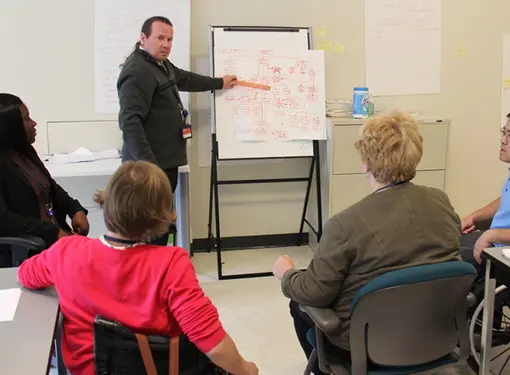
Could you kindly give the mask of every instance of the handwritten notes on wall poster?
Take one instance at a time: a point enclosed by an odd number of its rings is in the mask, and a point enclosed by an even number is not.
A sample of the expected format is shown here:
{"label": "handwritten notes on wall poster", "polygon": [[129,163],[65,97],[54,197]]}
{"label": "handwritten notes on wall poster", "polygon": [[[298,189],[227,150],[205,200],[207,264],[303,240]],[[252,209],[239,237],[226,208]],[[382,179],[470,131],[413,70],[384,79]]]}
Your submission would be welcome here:
{"label": "handwritten notes on wall poster", "polygon": [[431,94],[440,92],[441,57],[441,0],[365,0],[365,10],[366,14],[365,25],[366,83],[373,95],[383,95]]}
{"label": "handwritten notes on wall poster", "polygon": [[503,126],[506,122],[508,120],[506,116],[510,111],[510,34],[504,34],[502,42],[503,43],[502,50],[503,51],[502,58],[503,58],[502,65],[502,71],[501,94],[501,125]]}
{"label": "handwritten notes on wall poster", "polygon": [[[95,0],[95,108],[97,113],[117,113],[119,108],[116,85],[117,79],[120,72],[120,66],[128,55],[132,52],[135,44],[139,39],[141,29],[144,21],[155,15],[168,17],[174,26],[174,40],[170,60],[179,67],[188,70],[190,66],[190,0],[147,0],[143,1],[131,0]],[[184,106],[188,106],[188,95],[184,92],[181,96]]]}
{"label": "handwritten notes on wall poster", "polygon": [[301,140],[326,139],[324,51],[305,51],[301,52],[269,49],[258,50],[226,48],[221,51],[216,60],[216,71],[220,74],[236,74],[239,79],[271,86],[271,90],[264,90],[239,86],[218,95],[216,106],[219,113],[228,114],[231,118],[222,120],[236,124],[232,135],[239,141],[263,141],[278,140],[282,141]]}

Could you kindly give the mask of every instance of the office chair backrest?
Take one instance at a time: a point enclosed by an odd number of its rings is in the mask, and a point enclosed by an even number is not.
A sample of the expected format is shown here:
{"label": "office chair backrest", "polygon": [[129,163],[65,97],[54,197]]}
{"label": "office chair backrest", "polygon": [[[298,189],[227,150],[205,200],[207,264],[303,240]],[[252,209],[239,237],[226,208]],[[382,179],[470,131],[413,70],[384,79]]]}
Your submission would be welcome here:
{"label": "office chair backrest", "polygon": [[[166,337],[137,335],[120,323],[108,320],[98,315],[94,321],[94,352],[95,370],[97,375],[137,375],[141,374],[156,375],[179,375],[178,363],[179,359],[178,348],[179,338],[171,338]],[[152,353],[154,365],[150,364],[148,357]]]}
{"label": "office chair backrest", "polygon": [[463,355],[467,356],[469,344],[467,321],[467,295],[476,276],[476,269],[469,263],[457,261],[412,267],[391,272],[378,277],[359,290],[354,299],[351,308],[350,346],[353,361],[352,365],[366,367],[367,358],[378,366],[413,366],[430,362],[450,354],[460,342]]}
{"label": "office chair backrest", "polygon": [[12,237],[0,237],[0,268],[5,267],[16,267],[20,266],[22,262],[31,256],[40,252],[47,247],[43,239],[35,236],[23,235],[24,236]]}

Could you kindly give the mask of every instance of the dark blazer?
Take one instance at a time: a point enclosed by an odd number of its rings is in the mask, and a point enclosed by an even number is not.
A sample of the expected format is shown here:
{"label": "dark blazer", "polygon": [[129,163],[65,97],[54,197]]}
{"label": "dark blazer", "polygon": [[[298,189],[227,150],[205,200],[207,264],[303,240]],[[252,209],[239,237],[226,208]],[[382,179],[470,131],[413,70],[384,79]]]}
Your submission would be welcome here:
{"label": "dark blazer", "polygon": [[[0,149],[0,236],[34,235],[43,239],[48,247],[58,240],[59,229],[52,222],[41,220],[38,198],[32,186],[18,166],[10,157],[8,149]],[[61,229],[71,230],[66,221],[66,216],[72,217],[76,212],[81,211],[88,212],[77,200],[73,199],[53,180],[33,147],[31,145],[24,154],[41,169],[51,182],[51,196],[55,217]]]}
{"label": "dark blazer", "polygon": [[186,141],[182,136],[182,130],[185,125],[179,106],[179,91],[197,92],[221,89],[223,85],[223,79],[208,77],[180,69],[167,60],[160,64],[145,51],[137,48],[126,60],[119,75],[117,86],[120,107],[119,116],[119,126],[123,135],[122,161],[135,160],[144,160],[157,164],[163,169],[168,169],[187,164]]}

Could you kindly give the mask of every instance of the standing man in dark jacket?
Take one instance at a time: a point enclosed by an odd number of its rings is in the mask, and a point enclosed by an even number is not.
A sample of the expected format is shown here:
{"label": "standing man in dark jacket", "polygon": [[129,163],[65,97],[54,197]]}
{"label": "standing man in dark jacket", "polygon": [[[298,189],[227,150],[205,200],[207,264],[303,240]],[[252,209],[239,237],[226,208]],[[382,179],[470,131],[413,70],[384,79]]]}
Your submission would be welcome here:
{"label": "standing man in dark jacket", "polygon": [[234,87],[237,80],[235,76],[226,76],[222,78],[211,78],[180,69],[174,65],[167,59],[171,51],[174,32],[172,23],[166,18],[157,16],[147,19],[143,24],[139,41],[134,50],[124,63],[117,84],[120,108],[119,117],[119,125],[123,135],[122,160],[144,160],[152,162],[160,166],[168,176],[173,192],[177,187],[178,166],[187,165],[186,140],[191,137],[191,128],[188,123],[188,111],[184,108],[179,95],[179,91],[197,92],[230,88]]}

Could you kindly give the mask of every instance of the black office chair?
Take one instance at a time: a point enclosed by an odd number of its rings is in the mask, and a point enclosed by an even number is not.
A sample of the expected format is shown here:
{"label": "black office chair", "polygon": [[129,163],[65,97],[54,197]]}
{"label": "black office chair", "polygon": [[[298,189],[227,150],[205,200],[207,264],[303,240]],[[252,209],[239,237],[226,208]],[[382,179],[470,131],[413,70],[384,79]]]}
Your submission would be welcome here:
{"label": "black office chair", "polygon": [[[97,316],[94,321],[94,352],[95,370],[97,375],[137,375],[141,374],[156,375],[184,375],[227,374],[221,370],[216,368],[205,355],[198,351],[184,350],[185,346],[192,344],[188,341],[178,337],[171,338],[152,335],[147,336],[134,333],[125,326],[118,322],[108,320],[101,316]],[[197,353],[193,358],[189,358],[190,351]],[[192,370],[184,367],[189,364],[193,364]],[[188,354],[188,358],[183,357]]]}
{"label": "black office chair", "polygon": [[10,250],[12,254],[12,266],[17,267],[26,259],[32,255],[41,251],[47,247],[43,239],[35,236],[25,235],[24,236],[12,237],[0,237],[0,252],[2,252]]}
{"label": "black office chair", "polygon": [[476,269],[468,263],[459,261],[412,267],[386,273],[372,280],[357,293],[351,305],[350,332],[350,359],[335,353],[336,345],[340,345],[339,335],[340,319],[332,310],[301,306],[316,324],[316,332],[309,332],[308,339],[315,348],[305,374],[309,375],[312,367],[312,361],[318,360],[321,371],[337,375],[407,375],[421,373],[435,373],[439,368],[457,363],[467,358],[470,352],[467,319],[467,309],[470,302],[467,297],[472,283],[476,275]]}

